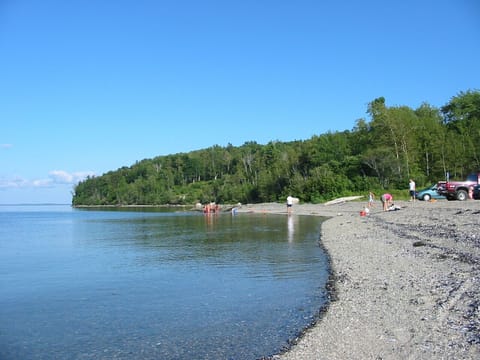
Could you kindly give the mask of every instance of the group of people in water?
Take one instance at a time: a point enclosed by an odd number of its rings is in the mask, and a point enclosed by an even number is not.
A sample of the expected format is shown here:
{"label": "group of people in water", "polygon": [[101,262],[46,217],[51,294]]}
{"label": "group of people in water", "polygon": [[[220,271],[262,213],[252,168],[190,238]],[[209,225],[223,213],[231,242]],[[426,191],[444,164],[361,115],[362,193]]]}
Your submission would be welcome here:
{"label": "group of people in water", "polygon": [[218,213],[220,210],[220,208],[218,204],[212,203],[207,203],[203,208],[203,212],[206,214],[214,213]]}

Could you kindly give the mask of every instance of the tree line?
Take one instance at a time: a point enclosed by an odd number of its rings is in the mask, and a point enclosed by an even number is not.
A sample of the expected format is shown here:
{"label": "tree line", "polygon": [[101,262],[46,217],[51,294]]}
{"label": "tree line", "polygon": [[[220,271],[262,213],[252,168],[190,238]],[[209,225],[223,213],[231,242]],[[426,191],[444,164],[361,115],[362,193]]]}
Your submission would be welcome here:
{"label": "tree line", "polygon": [[409,178],[414,178],[418,185],[427,185],[444,179],[447,172],[454,178],[462,178],[471,172],[480,170],[480,91],[468,90],[453,96],[447,104],[439,108],[424,103],[415,109],[405,106],[388,106],[382,96],[369,103],[367,109],[368,119],[358,119],[351,131],[329,132],[308,139],[289,142],[272,141],[264,145],[251,141],[236,147],[215,145],[205,149],[142,160],[129,167],[124,167],[99,176],[89,177],[74,187],[72,202],[73,206],[86,205],[152,205],[208,203],[248,203],[282,201],[290,194],[305,202],[317,203],[341,196],[364,194],[369,191],[404,190],[407,186]]}

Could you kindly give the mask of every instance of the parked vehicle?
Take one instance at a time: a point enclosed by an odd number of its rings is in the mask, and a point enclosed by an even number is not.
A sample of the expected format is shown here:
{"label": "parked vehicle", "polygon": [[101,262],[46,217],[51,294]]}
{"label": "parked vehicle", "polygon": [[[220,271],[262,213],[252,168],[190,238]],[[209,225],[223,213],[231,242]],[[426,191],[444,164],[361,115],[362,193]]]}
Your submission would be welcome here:
{"label": "parked vehicle", "polygon": [[439,182],[437,185],[437,190],[438,194],[445,196],[449,200],[455,200],[464,201],[468,199],[468,195],[470,187],[480,184],[480,172],[476,172],[468,175],[466,180],[462,181],[455,181]]}
{"label": "parked vehicle", "polygon": [[442,195],[440,195],[437,191],[437,184],[434,184],[430,186],[417,192],[416,193],[416,199],[427,201],[428,201],[432,199],[446,199],[446,197]]}
{"label": "parked vehicle", "polygon": [[473,189],[473,198],[477,200],[480,200],[480,183],[479,185],[475,185]]}

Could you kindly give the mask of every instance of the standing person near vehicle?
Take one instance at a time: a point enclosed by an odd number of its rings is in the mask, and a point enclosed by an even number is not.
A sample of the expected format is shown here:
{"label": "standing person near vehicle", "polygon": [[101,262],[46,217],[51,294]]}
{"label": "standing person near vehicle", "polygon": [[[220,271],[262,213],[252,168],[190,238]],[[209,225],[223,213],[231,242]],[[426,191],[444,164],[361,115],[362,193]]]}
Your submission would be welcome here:
{"label": "standing person near vehicle", "polygon": [[385,211],[388,211],[388,209],[391,205],[393,202],[393,197],[391,194],[387,193],[386,193],[382,195],[380,199],[382,203],[384,212]]}
{"label": "standing person near vehicle", "polygon": [[410,201],[413,201],[414,203],[415,199],[416,185],[413,179],[410,179],[409,181],[409,185]]}
{"label": "standing person near vehicle", "polygon": [[287,214],[291,214],[292,210],[293,202],[293,197],[289,195],[287,198]]}

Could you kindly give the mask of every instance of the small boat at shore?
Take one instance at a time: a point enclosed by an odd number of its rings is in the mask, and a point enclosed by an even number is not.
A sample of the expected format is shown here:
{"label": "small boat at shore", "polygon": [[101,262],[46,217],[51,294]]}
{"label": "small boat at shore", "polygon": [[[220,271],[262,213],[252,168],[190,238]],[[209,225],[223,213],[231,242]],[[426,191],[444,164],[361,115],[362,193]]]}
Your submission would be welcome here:
{"label": "small boat at shore", "polygon": [[343,197],[332,200],[325,203],[324,204],[325,206],[337,204],[354,200],[356,200],[364,197],[360,195],[361,196],[355,196]]}

